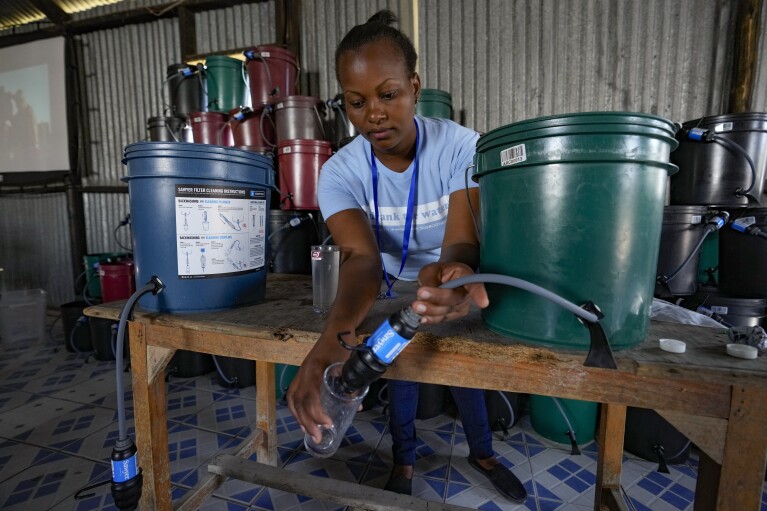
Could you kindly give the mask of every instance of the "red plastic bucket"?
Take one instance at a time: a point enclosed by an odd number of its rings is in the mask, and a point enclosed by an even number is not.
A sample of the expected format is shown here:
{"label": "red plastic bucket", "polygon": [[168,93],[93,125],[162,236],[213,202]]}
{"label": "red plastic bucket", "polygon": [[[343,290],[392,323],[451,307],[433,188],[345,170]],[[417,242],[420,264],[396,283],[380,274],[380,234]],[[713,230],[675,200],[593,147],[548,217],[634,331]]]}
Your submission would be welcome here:
{"label": "red plastic bucket", "polygon": [[209,144],[229,147],[234,146],[234,142],[232,134],[231,127],[227,122],[229,118],[228,113],[218,112],[193,112],[190,119],[192,127],[193,139],[194,143]]}
{"label": "red plastic bucket", "polygon": [[276,130],[276,139],[278,144],[284,141],[295,140],[326,140],[324,125],[326,114],[326,104],[320,98],[309,96],[298,96],[283,97],[276,100],[270,107]]}
{"label": "red plastic bucket", "polygon": [[279,46],[269,45],[261,45],[243,52],[247,59],[245,64],[248,73],[251,102],[254,107],[267,104],[275,98],[279,97],[295,95],[299,67],[295,55],[288,50]]}
{"label": "red plastic bucket", "polygon": [[103,263],[99,265],[99,276],[102,293],[103,302],[108,302],[127,299],[135,292],[135,267],[132,259],[114,263]]}
{"label": "red plastic bucket", "polygon": [[317,191],[318,178],[321,167],[331,157],[332,151],[330,142],[319,140],[288,140],[277,144],[277,158],[279,171],[280,209],[285,210],[318,210]]}
{"label": "red plastic bucket", "polygon": [[268,115],[264,115],[264,107],[260,107],[245,115],[244,119],[241,120],[231,121],[231,128],[234,142],[234,146],[241,147],[245,146],[250,147],[268,147],[271,149],[275,143],[275,132],[272,120]]}

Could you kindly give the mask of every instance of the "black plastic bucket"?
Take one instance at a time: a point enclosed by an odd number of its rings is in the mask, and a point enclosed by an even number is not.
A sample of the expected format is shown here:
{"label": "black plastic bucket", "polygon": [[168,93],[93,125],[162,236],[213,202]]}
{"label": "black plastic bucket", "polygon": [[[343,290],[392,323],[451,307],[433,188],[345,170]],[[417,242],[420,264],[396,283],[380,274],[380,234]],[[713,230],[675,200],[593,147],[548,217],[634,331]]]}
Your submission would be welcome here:
{"label": "black plastic bucket", "polygon": [[[101,361],[115,360],[115,353],[113,350],[113,340],[116,341],[116,332],[112,325],[117,325],[117,322],[102,318],[90,318],[90,336],[94,353],[94,358]],[[124,345],[124,350],[128,343],[128,332],[126,327]]]}
{"label": "black plastic bucket", "polygon": [[224,387],[237,388],[244,388],[255,385],[255,378],[256,370],[255,361],[238,358],[222,356],[215,356],[213,359],[216,366],[219,384]]}
{"label": "black plastic bucket", "polygon": [[708,208],[704,206],[665,206],[664,210],[657,270],[659,276],[669,277],[678,272],[668,283],[669,291],[675,296],[686,296],[694,294],[697,289],[697,280],[699,264],[699,254],[694,254],[681,270],[679,269],[701,239],[705,228],[705,218]]}
{"label": "black plastic bucket", "polygon": [[670,161],[679,167],[679,172],[670,179],[670,203],[676,205],[703,205],[725,207],[748,206],[748,197],[738,197],[735,190],[748,188],[752,181],[752,173],[746,158],[725,142],[703,142],[689,139],[687,133],[691,127],[711,130],[719,137],[742,147],[751,158],[755,166],[756,175],[750,195],[757,200],[762,200],[767,162],[767,113],[746,112],[702,118],[686,122],[676,135],[680,146],[671,154]]}
{"label": "black plastic bucket", "polygon": [[195,377],[212,372],[215,368],[211,354],[202,353],[185,350],[177,350],[173,357],[168,365],[168,369],[171,375],[175,377],[186,378]]}
{"label": "black plastic bucket", "polygon": [[695,294],[681,302],[684,307],[693,310],[703,307],[709,311],[720,316],[727,323],[732,326],[742,326],[747,327],[760,326],[767,327],[767,298],[740,298],[722,294],[718,288],[701,286]]}
{"label": "black plastic bucket", "polygon": [[172,141],[179,142],[192,142],[192,132],[186,120],[181,117],[171,117],[160,116],[147,118],[147,129],[150,142],[151,141],[168,142]]}
{"label": "black plastic bucket", "polygon": [[[724,293],[733,296],[767,298],[767,238],[739,232],[729,224],[720,231],[719,243],[719,288]],[[759,228],[763,233],[767,233],[767,208],[757,208],[733,212],[731,220],[744,225],[751,224]]]}
{"label": "black plastic bucket", "polygon": [[60,307],[64,332],[64,341],[67,351],[72,352],[89,352],[92,350],[90,329],[88,323],[94,319],[89,319],[83,315],[83,310],[89,305],[83,301],[63,303]]}
{"label": "black plastic bucket", "polygon": [[189,116],[192,112],[203,111],[207,111],[207,95],[204,83],[204,77],[202,72],[185,64],[172,64],[167,67],[167,78],[166,82],[167,96],[170,108],[174,115],[181,116]]}
{"label": "black plastic bucket", "polygon": [[320,244],[318,229],[316,222],[316,214],[311,219],[306,212],[271,210],[269,221],[269,271],[278,273],[311,275],[311,261],[310,254],[311,246]]}

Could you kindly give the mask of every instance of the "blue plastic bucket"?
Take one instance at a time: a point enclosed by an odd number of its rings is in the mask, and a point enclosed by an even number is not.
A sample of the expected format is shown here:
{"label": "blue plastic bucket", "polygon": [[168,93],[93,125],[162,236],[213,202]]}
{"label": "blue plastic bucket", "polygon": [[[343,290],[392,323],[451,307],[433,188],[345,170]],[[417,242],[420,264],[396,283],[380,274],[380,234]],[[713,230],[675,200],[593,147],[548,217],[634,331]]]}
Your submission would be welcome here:
{"label": "blue plastic bucket", "polygon": [[122,179],[128,182],[133,233],[137,287],[144,286],[154,274],[167,286],[159,295],[145,294],[139,302],[142,308],[152,311],[185,313],[221,310],[255,303],[264,298],[267,272],[267,227],[269,223],[270,196],[274,183],[274,170],[272,160],[259,154],[243,150],[212,145],[171,142],[140,142],[126,146],[123,162],[128,167],[128,176]]}

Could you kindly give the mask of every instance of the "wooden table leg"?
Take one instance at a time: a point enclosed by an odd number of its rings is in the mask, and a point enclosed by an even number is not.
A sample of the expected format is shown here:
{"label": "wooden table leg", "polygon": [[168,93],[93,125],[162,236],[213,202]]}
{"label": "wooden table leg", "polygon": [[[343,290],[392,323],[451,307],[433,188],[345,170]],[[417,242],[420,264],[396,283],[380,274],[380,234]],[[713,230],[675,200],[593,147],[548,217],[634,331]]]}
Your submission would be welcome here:
{"label": "wooden table leg", "polygon": [[701,451],[699,455],[698,471],[696,480],[696,484],[694,506],[694,511],[714,511],[716,503],[718,499],[718,491],[720,480],[721,465],[708,456],[705,452]]}
{"label": "wooden table leg", "polygon": [[276,396],[275,373],[275,363],[256,361],[256,427],[264,432],[263,441],[256,451],[258,461],[267,465],[277,466],[276,414]]}
{"label": "wooden table leg", "polygon": [[723,460],[720,475],[716,509],[722,511],[760,510],[767,453],[767,436],[764,430],[767,419],[767,390],[760,388],[734,386],[732,391],[731,408],[728,423]]}
{"label": "wooden table leg", "polygon": [[167,422],[167,412],[166,385],[163,371],[155,371],[150,356],[151,349],[147,346],[147,327],[142,324],[129,322],[134,413],[137,447],[139,454],[139,460],[143,475],[143,488],[140,506],[141,510],[172,511]]}
{"label": "wooden table leg", "polygon": [[627,406],[621,405],[602,403],[601,407],[598,440],[599,445],[594,507],[595,511],[600,511],[605,508],[621,510],[626,508],[625,502],[620,493],[620,486],[626,414]]}

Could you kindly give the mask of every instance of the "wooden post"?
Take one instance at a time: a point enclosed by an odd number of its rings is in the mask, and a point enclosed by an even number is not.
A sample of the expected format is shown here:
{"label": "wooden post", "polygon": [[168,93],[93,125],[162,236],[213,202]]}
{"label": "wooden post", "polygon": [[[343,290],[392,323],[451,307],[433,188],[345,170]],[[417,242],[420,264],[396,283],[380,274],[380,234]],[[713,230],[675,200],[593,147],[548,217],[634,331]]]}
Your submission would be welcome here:
{"label": "wooden post", "polygon": [[739,0],[737,8],[737,19],[735,31],[736,37],[734,47],[734,57],[733,68],[728,109],[728,113],[735,113],[748,111],[751,107],[751,97],[756,66],[758,61],[759,29],[759,22],[762,4],[762,0]]}
{"label": "wooden post", "polygon": [[623,405],[601,403],[599,431],[598,437],[599,445],[594,510],[599,511],[605,507],[609,509],[625,509],[625,504],[620,494],[620,484],[626,416],[627,407]]}
{"label": "wooden post", "polygon": [[197,54],[196,37],[196,25],[194,12],[182,5],[178,9],[178,18],[181,61],[185,62],[192,56]]}
{"label": "wooden post", "polygon": [[275,363],[256,361],[256,427],[264,432],[263,441],[256,449],[257,458],[260,463],[277,466],[276,412]]}
{"label": "wooden post", "polygon": [[276,22],[276,43],[285,47],[295,55],[299,63],[301,62],[300,55],[300,30],[301,0],[275,0]]}

